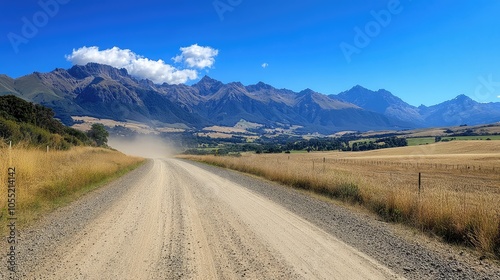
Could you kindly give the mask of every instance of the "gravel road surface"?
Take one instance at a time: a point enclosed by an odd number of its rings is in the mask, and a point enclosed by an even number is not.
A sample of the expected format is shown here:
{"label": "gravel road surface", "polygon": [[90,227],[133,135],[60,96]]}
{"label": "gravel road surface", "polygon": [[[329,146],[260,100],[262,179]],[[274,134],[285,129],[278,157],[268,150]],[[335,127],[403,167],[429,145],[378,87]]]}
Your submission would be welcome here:
{"label": "gravel road surface", "polygon": [[[487,260],[475,261],[473,254],[437,246],[431,246],[425,241],[403,237],[393,227],[366,214],[352,212],[343,207],[320,200],[295,190],[236,172],[175,159],[155,159],[114,182],[49,215],[33,226],[18,233],[17,255],[18,273],[8,274],[6,254],[2,254],[1,279],[60,279],[403,279],[500,279],[499,263]],[[7,244],[3,239],[1,248],[7,253]]]}

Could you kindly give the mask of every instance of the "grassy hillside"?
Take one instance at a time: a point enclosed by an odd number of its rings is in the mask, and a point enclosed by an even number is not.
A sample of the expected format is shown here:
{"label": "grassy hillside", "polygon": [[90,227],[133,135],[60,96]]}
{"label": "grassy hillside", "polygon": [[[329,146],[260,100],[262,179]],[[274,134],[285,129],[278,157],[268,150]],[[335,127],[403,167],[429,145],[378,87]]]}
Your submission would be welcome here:
{"label": "grassy hillside", "polygon": [[44,100],[54,100],[61,99],[52,89],[43,83],[40,79],[39,73],[34,75],[27,75],[19,78],[16,82],[16,87],[17,91],[22,93],[24,98],[26,98],[29,100],[34,100],[37,95],[43,95]]}
{"label": "grassy hillside", "polygon": [[5,75],[0,75],[0,95],[7,94],[12,94],[17,93],[17,92],[14,87],[14,79],[11,78]]}
{"label": "grassy hillside", "polygon": [[86,134],[75,129],[64,126],[60,121],[54,119],[54,112],[50,109],[36,104],[30,103],[11,95],[6,96],[0,96],[0,138],[3,142],[22,143],[32,146],[36,146],[43,147],[48,146],[54,149],[67,149],[72,146],[92,145],[92,141],[88,138]]}

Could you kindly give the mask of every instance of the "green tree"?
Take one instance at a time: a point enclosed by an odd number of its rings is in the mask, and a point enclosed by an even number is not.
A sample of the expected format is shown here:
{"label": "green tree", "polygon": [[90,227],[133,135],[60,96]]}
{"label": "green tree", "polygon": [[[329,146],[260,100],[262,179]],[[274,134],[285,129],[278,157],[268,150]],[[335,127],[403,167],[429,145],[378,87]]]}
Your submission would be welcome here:
{"label": "green tree", "polygon": [[95,141],[97,146],[101,147],[107,145],[108,138],[109,134],[106,130],[104,126],[104,125],[96,123],[91,126],[91,128],[88,133],[88,137]]}

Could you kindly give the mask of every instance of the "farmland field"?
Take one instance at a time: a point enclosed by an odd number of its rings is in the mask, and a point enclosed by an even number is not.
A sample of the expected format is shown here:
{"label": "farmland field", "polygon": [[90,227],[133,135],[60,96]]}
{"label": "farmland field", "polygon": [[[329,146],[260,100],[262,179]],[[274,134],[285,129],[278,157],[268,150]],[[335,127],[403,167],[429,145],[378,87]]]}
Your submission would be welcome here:
{"label": "farmland field", "polygon": [[[442,137],[441,141],[460,141],[481,140],[487,140],[485,141],[492,140],[500,140],[500,135],[487,135],[483,136],[460,136],[446,137]],[[408,145],[411,146],[423,145],[435,143],[435,138],[433,137],[417,137],[413,138],[408,138]]]}
{"label": "farmland field", "polygon": [[[500,168],[500,141],[476,141],[472,140],[447,142],[418,146],[387,149],[363,152],[325,152],[297,154],[245,154],[240,157],[190,156],[189,158],[254,174],[298,188],[302,188],[362,205],[388,220],[407,224],[442,237],[449,242],[460,243],[475,247],[482,251],[500,256]],[[419,172],[421,176],[421,183],[419,192]]]}

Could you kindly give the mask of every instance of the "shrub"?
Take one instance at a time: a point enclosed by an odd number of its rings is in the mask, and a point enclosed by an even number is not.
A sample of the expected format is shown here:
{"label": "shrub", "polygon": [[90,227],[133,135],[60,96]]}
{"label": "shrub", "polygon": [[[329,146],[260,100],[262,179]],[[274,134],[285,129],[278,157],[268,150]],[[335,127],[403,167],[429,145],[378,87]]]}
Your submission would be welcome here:
{"label": "shrub", "polygon": [[332,195],[345,201],[355,202],[357,203],[361,203],[363,202],[363,198],[360,192],[360,190],[358,186],[352,183],[342,183],[339,185],[333,190]]}

